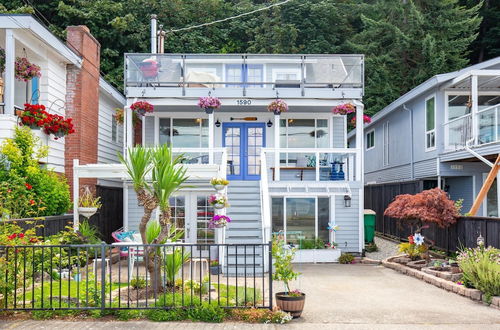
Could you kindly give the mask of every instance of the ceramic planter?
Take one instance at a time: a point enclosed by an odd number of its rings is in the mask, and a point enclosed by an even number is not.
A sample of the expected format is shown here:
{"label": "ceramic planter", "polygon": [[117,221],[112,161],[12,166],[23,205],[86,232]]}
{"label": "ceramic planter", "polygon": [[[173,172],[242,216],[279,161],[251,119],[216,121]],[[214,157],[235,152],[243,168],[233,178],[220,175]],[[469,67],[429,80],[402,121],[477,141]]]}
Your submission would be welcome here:
{"label": "ceramic planter", "polygon": [[98,208],[96,207],[79,207],[78,209],[78,213],[88,219],[96,213]]}
{"label": "ceramic planter", "polygon": [[220,191],[224,189],[225,187],[225,185],[219,184],[215,184],[217,185],[213,185],[214,189],[218,191]]}
{"label": "ceramic planter", "polygon": [[215,266],[210,266],[210,274],[213,275],[218,275],[222,273],[222,267],[219,265]]}
{"label": "ceramic planter", "polygon": [[291,314],[293,318],[299,318],[303,310],[305,303],[305,299],[306,295],[302,292],[300,296],[290,296],[283,292],[279,292],[275,294],[276,301],[276,305],[283,311],[287,312]]}

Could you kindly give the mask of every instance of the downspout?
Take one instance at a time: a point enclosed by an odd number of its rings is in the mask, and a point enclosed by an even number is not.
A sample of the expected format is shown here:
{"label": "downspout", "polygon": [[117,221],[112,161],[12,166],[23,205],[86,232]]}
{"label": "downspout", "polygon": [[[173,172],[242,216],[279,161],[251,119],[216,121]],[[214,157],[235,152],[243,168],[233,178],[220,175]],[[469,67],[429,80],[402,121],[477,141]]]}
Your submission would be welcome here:
{"label": "downspout", "polygon": [[403,109],[409,112],[410,116],[410,129],[411,149],[410,162],[411,168],[411,180],[415,180],[414,167],[414,134],[413,115],[413,111],[404,104],[403,105]]}

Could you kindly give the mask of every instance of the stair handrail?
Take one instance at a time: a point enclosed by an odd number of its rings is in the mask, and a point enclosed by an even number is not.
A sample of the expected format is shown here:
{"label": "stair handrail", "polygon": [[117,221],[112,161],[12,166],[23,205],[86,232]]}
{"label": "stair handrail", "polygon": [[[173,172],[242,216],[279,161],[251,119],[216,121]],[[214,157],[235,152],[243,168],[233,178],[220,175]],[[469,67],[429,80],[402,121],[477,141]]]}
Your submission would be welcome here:
{"label": "stair handrail", "polygon": [[267,166],[266,155],[263,149],[260,156],[261,168],[261,176],[260,185],[261,195],[260,193],[261,201],[262,227],[262,232],[263,244],[267,244],[271,239],[270,235],[271,225],[270,204],[268,179]]}

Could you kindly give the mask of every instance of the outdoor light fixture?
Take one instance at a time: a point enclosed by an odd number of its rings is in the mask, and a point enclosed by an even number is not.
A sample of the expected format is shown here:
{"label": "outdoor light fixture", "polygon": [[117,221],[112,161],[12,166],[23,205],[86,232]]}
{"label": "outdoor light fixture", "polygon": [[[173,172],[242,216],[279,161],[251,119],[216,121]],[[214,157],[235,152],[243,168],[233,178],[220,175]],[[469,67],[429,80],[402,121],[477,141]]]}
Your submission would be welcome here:
{"label": "outdoor light fixture", "polygon": [[216,123],[215,121],[215,126],[218,127],[222,126],[221,125],[220,121],[217,119]]}
{"label": "outdoor light fixture", "polygon": [[345,207],[351,207],[351,197],[348,195],[344,195],[344,201]]}
{"label": "outdoor light fixture", "polygon": [[273,124],[270,119],[267,123],[267,127],[271,128],[273,125]]}

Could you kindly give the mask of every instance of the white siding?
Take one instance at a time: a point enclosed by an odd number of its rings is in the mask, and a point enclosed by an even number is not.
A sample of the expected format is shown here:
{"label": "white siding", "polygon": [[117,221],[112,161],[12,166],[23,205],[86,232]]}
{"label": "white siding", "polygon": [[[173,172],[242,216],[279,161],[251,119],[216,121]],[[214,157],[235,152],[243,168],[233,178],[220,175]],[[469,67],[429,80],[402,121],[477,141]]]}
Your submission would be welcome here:
{"label": "white siding", "polygon": [[115,113],[114,108],[123,108],[123,104],[122,104],[111,97],[105,92],[101,88],[99,98],[99,112],[98,135],[98,163],[110,164],[113,163],[119,163],[118,153],[122,152],[123,144],[123,127],[118,124],[117,131],[117,142],[113,141],[112,136],[112,118]]}
{"label": "white siding", "polygon": [[344,252],[361,252],[359,249],[359,219],[358,215],[359,209],[359,189],[352,189],[351,203],[351,207],[345,207],[344,199],[343,196],[334,196],[335,200],[335,222],[339,227],[339,229],[336,233],[336,241],[338,244],[338,248]]}
{"label": "white siding", "polygon": [[333,138],[333,142],[332,147],[337,148],[344,148],[346,143],[346,131],[347,129],[345,119],[346,116],[333,116],[332,119]]}

